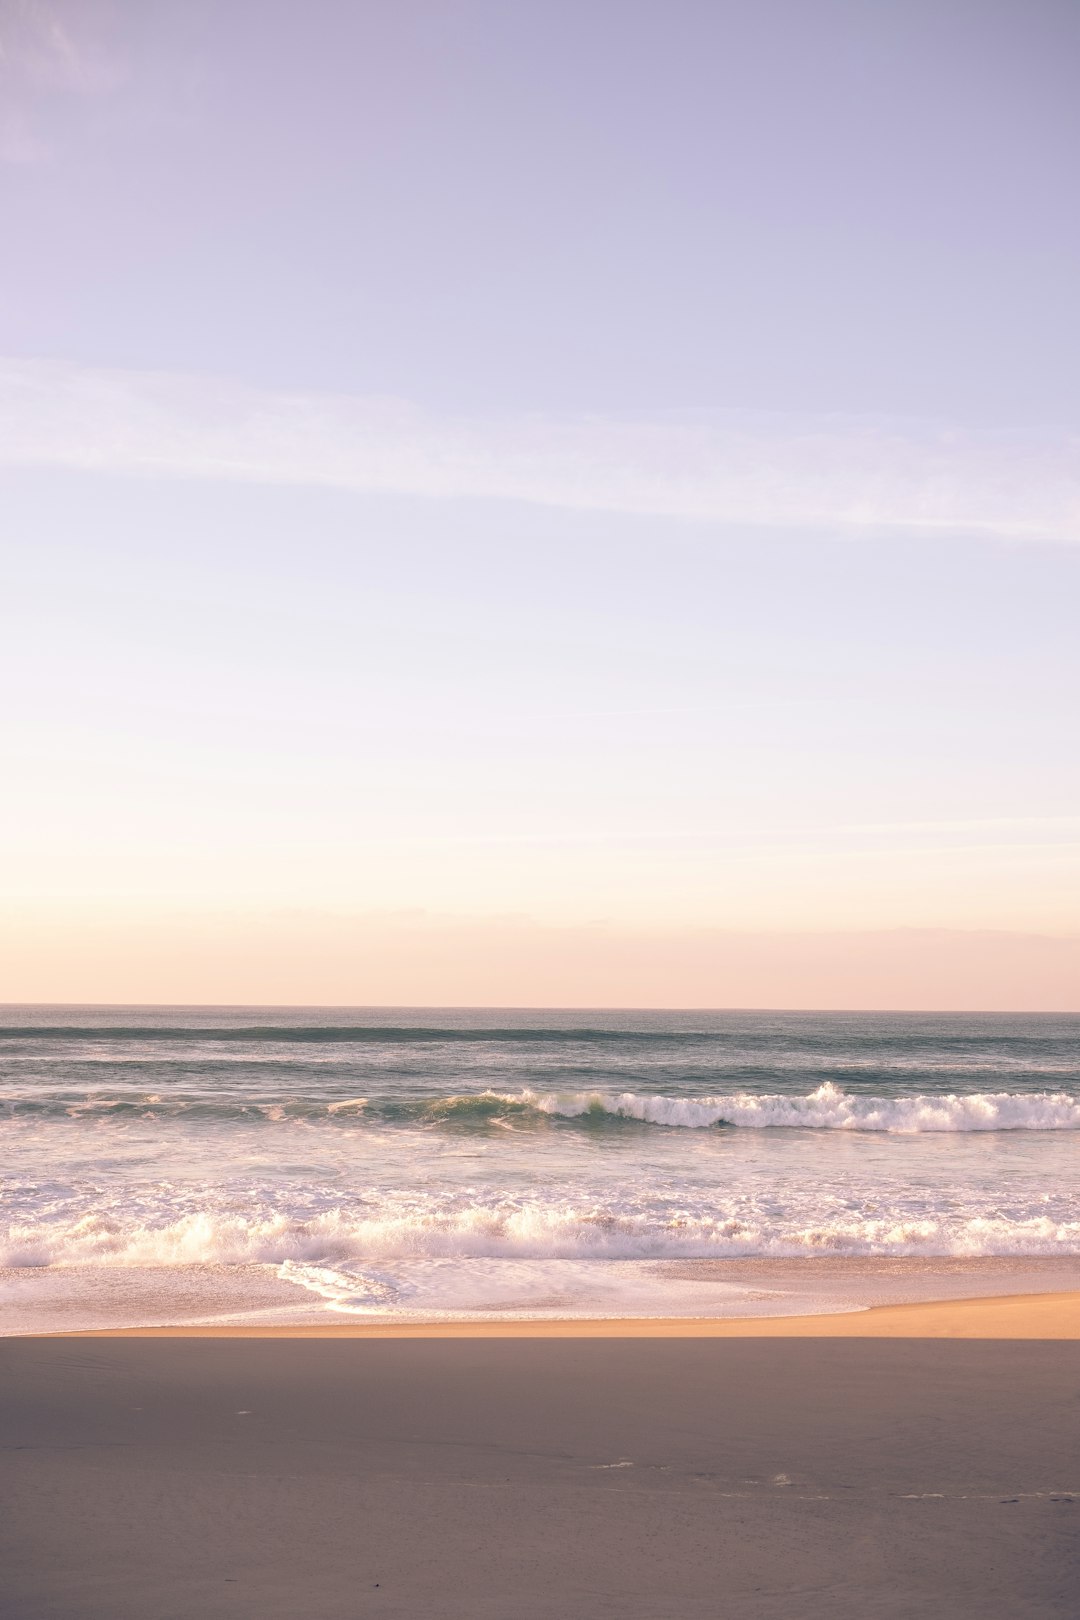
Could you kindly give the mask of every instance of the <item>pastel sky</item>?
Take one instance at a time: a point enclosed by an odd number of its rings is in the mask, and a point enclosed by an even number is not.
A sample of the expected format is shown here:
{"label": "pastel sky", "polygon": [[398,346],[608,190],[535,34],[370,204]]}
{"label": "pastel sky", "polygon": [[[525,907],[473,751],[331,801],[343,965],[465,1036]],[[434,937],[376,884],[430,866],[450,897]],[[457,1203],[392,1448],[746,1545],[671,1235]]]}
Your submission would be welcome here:
{"label": "pastel sky", "polygon": [[441,1004],[1080,1008],[1080,203],[1080,9],[1070,0],[393,0],[0,0],[0,657],[4,664],[0,1000]]}

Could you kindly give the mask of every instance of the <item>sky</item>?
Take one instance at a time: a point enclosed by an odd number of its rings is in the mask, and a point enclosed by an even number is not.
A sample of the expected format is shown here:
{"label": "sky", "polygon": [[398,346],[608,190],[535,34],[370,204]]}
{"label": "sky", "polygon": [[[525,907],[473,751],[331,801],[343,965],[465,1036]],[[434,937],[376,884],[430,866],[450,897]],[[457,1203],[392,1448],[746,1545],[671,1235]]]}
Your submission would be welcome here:
{"label": "sky", "polygon": [[0,658],[8,700],[0,714],[0,1000],[318,1004],[1080,1008],[1080,321],[1079,8],[1070,0],[542,0],[304,0],[0,0]]}

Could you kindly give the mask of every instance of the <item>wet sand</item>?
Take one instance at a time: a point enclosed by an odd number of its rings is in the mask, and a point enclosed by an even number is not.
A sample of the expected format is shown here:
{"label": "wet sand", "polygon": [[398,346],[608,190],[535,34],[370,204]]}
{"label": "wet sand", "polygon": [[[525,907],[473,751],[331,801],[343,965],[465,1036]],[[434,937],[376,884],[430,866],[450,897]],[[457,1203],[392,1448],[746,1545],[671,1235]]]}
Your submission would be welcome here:
{"label": "wet sand", "polygon": [[[217,1620],[351,1620],[367,1616],[445,1620],[705,1620],[923,1620],[1034,1620],[1080,1613],[1080,1346],[1076,1342],[1079,1296],[896,1307],[809,1322],[735,1324],[629,1324],[531,1323],[515,1336],[440,1327],[432,1338],[332,1330],[319,1336],[75,1336],[0,1340],[0,1611],[6,1620]],[[1000,1336],[953,1337],[959,1318]],[[1024,1338],[1021,1307],[1041,1336]],[[869,1319],[891,1323],[890,1332],[865,1332]],[[863,1332],[827,1338],[844,1324]]]}
{"label": "wet sand", "polygon": [[519,1319],[472,1321],[390,1322],[359,1318],[343,1322],[222,1326],[199,1324],[97,1330],[55,1336],[89,1338],[354,1338],[376,1339],[537,1338],[926,1338],[1080,1340],[1080,1291],[973,1299],[927,1301],[823,1315],[729,1318]]}
{"label": "wet sand", "polygon": [[[1051,1256],[977,1257],[896,1256],[703,1259],[633,1263],[634,1278],[614,1289],[603,1286],[611,1268],[601,1260],[594,1305],[596,1325],[574,1330],[557,1327],[550,1332],[684,1332],[686,1327],[631,1326],[637,1323],[821,1317],[879,1307],[981,1298],[1079,1293],[1080,1255],[1060,1254]],[[521,1333],[520,1323],[588,1318],[583,1299],[507,1300],[496,1306],[440,1311],[356,1308],[298,1286],[284,1266],[267,1264],[198,1264],[170,1266],[71,1265],[0,1268],[0,1327],[9,1335],[137,1328],[249,1330],[341,1327],[349,1332],[377,1325],[429,1334],[431,1321],[463,1323],[462,1331],[472,1334],[476,1322],[511,1324],[501,1331]]]}

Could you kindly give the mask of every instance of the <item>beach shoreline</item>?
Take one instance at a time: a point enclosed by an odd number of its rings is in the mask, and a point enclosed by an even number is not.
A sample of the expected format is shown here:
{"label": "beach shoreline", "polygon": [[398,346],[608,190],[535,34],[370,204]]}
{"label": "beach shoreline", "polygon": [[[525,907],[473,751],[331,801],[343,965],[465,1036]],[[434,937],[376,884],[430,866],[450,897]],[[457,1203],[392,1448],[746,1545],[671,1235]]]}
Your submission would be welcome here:
{"label": "beach shoreline", "polygon": [[655,1339],[692,1338],[859,1338],[1080,1340],[1080,1291],[967,1298],[870,1307],[840,1312],[779,1317],[532,1319],[394,1322],[370,1321],[242,1325],[187,1324],[88,1330],[20,1337],[51,1338],[397,1339],[608,1338]]}
{"label": "beach shoreline", "polygon": [[1080,1255],[1050,1257],[819,1257],[634,1262],[617,1265],[595,1260],[595,1287],[579,1265],[574,1296],[554,1290],[547,1301],[509,1295],[505,1306],[447,1311],[356,1306],[296,1284],[294,1270],[282,1265],[135,1267],[31,1267],[0,1269],[0,1323],[4,1337],[97,1333],[340,1336],[684,1336],[896,1333],[986,1335],[997,1310],[995,1332],[1032,1332],[1033,1311],[1051,1337],[1072,1336],[1070,1297],[1080,1295]]}

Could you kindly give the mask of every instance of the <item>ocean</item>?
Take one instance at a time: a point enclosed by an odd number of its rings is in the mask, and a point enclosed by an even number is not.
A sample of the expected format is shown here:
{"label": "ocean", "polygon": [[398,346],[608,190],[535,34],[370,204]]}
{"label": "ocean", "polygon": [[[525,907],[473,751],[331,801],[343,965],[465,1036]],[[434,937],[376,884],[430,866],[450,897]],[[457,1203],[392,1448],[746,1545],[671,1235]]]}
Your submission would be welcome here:
{"label": "ocean", "polygon": [[8,1007],[0,1013],[0,1312],[6,1332],[164,1322],[738,1314],[846,1307],[897,1295],[896,1277],[952,1272],[956,1292],[1007,1291],[1000,1278],[1080,1274],[1080,1016],[490,1010]]}

